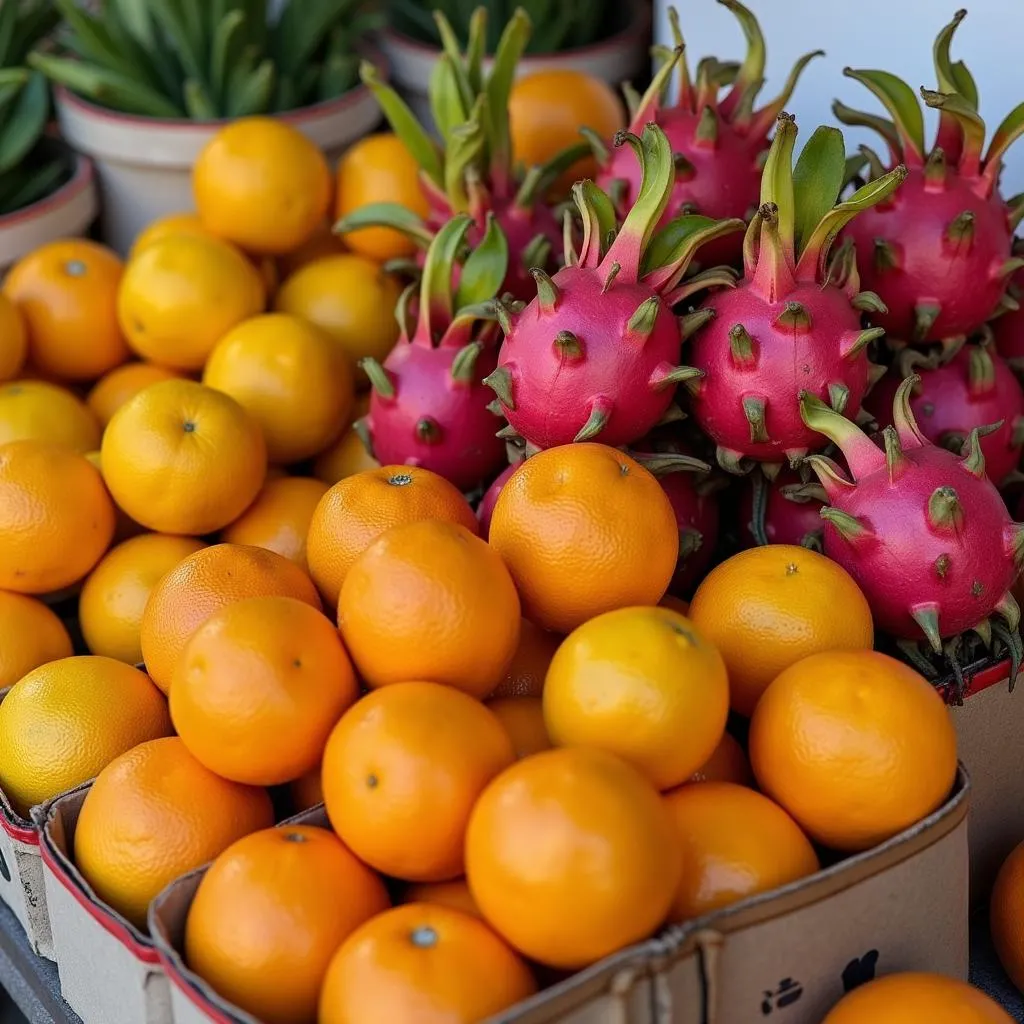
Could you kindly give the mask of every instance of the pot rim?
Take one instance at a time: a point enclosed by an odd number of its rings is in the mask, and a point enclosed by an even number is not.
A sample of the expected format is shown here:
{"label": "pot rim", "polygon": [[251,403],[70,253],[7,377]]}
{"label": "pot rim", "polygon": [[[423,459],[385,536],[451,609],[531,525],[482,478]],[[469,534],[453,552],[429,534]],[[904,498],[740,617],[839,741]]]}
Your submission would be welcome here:
{"label": "pot rim", "polygon": [[35,219],[71,202],[94,186],[96,175],[92,160],[80,152],[72,151],[75,159],[74,170],[69,180],[56,190],[26,207],[8,214],[0,216],[0,231],[12,228],[30,220]]}

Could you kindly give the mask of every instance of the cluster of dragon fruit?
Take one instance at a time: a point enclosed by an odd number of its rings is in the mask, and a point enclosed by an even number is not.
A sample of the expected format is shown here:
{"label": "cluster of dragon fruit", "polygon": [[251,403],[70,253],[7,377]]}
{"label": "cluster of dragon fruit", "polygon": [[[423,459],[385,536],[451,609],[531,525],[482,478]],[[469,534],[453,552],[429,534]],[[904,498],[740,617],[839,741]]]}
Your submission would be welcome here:
{"label": "cluster of dragon fruit", "polygon": [[[738,18],[749,46],[741,64],[703,58],[691,73],[677,15],[670,12],[675,45],[659,49],[660,69],[643,97],[630,92],[631,125],[612,140],[581,131],[581,141],[544,167],[513,166],[507,118],[508,92],[530,29],[519,16],[507,26],[489,76],[482,67],[482,11],[474,18],[465,55],[441,18],[446,49],[431,86],[440,146],[368,66],[363,77],[419,163],[432,214],[424,220],[390,203],[354,213],[343,228],[385,223],[415,238],[421,255],[402,269],[413,280],[398,307],[401,339],[385,363],[365,362],[374,392],[361,433],[378,460],[432,468],[490,506],[519,461],[544,448],[590,440],[624,448],[657,474],[676,511],[681,541],[674,591],[687,597],[715,560],[740,546],[775,542],[813,546],[848,569],[867,595],[878,627],[932,676],[954,670],[983,648],[1021,660],[1020,613],[1011,591],[1024,564],[1024,529],[1007,510],[1018,503],[1024,427],[1024,317],[1015,230],[1024,215],[1024,196],[1006,199],[998,191],[1003,155],[1024,130],[1024,102],[1004,118],[987,145],[972,74],[949,54],[962,11],[939,33],[934,46],[936,89],[920,88],[921,101],[938,112],[938,135],[928,148],[921,103],[911,87],[887,71],[845,69],[845,76],[871,91],[886,113],[868,113],[834,102],[838,122],[876,130],[885,146],[848,155],[840,129],[819,126],[796,153],[797,124],[784,109],[812,52],[798,61],[781,94],[758,108],[766,50],[757,20],[738,0],[718,0]],[[571,202],[550,203],[551,183],[585,153],[596,157],[601,173],[572,187]]]}

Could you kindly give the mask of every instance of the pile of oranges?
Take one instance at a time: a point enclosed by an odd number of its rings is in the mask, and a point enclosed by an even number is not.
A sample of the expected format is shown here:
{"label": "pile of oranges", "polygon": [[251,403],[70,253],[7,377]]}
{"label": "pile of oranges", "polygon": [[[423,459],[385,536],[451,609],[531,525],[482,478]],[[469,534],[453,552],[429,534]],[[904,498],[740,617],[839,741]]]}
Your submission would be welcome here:
{"label": "pile of oranges", "polygon": [[[211,860],[188,916],[184,950],[190,967],[230,1001],[263,1020],[404,1024],[427,1005],[439,1020],[474,1021],[514,1004],[544,984],[657,932],[815,872],[823,851],[863,851],[914,824],[946,800],[956,773],[955,736],[942,700],[920,675],[872,649],[871,613],[851,577],[818,553],[780,545],[748,550],[711,571],[689,605],[664,596],[676,566],[679,536],[671,505],[653,475],[621,451],[592,443],[550,449],[520,464],[499,495],[485,535],[467,498],[443,478],[413,466],[377,466],[350,427],[366,400],[358,359],[384,356],[398,335],[392,312],[400,290],[382,262],[408,254],[406,240],[377,228],[337,241],[327,218],[376,197],[416,204],[416,166],[392,136],[375,136],[352,150],[333,183],[321,153],[286,125],[257,117],[225,127],[200,158],[194,176],[197,213],[164,219],[138,239],[127,262],[87,240],[47,245],[12,268],[0,295],[0,501],[0,689],[0,786],[18,814],[94,777],[75,832],[74,860],[99,898],[141,930],[152,900],[170,881]],[[330,828],[273,822],[324,801]],[[84,656],[53,608],[75,598]]]}

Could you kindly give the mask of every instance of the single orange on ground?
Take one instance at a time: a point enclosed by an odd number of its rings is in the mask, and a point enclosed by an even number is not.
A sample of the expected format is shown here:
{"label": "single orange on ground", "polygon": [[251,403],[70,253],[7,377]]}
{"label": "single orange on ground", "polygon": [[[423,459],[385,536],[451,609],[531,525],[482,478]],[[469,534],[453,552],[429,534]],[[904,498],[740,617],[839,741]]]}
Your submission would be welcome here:
{"label": "single orange on ground", "polygon": [[[398,338],[399,328],[394,316],[394,310],[402,289],[397,279],[384,271],[378,263],[356,254],[343,254],[317,260],[303,267],[282,283],[274,301],[276,310],[308,319],[330,335],[347,356],[354,369],[362,358],[371,357],[384,361]],[[359,368],[354,377],[359,387],[367,388],[369,384],[364,372]]]}
{"label": "single orange on ground", "polygon": [[[513,158],[527,166],[545,164],[563,150],[581,142],[580,127],[589,128],[610,146],[614,134],[627,126],[626,112],[617,94],[606,82],[580,71],[553,69],[527,74],[515,82],[508,100]],[[588,157],[575,164],[560,176],[557,188],[567,193],[574,181],[596,177],[599,167],[594,157]]]}
{"label": "single orange on ground", "polygon": [[138,393],[153,384],[182,377],[181,373],[155,364],[133,361],[119,366],[102,377],[93,387],[87,396],[86,403],[104,428],[119,408]]}
{"label": "single orange on ground", "polygon": [[73,652],[71,639],[65,626],[54,612],[40,600],[24,595],[0,590],[0,690],[11,686],[32,670],[46,663],[70,657]]}
{"label": "single orange on ground", "polygon": [[800,546],[773,544],[744,550],[716,566],[700,584],[690,604],[689,617],[712,643],[720,648],[729,674],[731,707],[749,718],[766,687],[786,668],[805,657],[822,651],[871,650],[874,636],[871,612],[865,597],[851,576],[837,563],[816,552]]}
{"label": "single orange on ground", "polygon": [[549,665],[563,639],[561,635],[546,631],[524,618],[521,623],[519,642],[515,653],[502,681],[491,695],[491,699],[510,697],[542,697],[544,682]]}
{"label": "single orange on ground", "polygon": [[449,881],[439,882],[413,883],[406,887],[401,902],[405,904],[416,903],[425,903],[444,906],[483,919],[470,891],[465,877]]}
{"label": "single orange on ground", "polygon": [[368,451],[365,444],[356,430],[349,427],[337,441],[322,452],[316,460],[313,470],[315,476],[330,485],[362,472],[380,468],[380,464]]}
{"label": "single orange on ground", "polygon": [[689,783],[712,782],[728,782],[751,787],[754,783],[753,774],[746,754],[740,743],[728,732],[724,732],[721,740],[708,760],[690,776]]}
{"label": "single orange on ground", "polygon": [[334,829],[355,854],[380,872],[408,881],[444,881],[462,876],[465,832],[471,809],[486,785],[515,759],[510,738],[496,716],[479,702],[453,688],[425,682],[410,682],[393,685],[367,695],[346,712],[330,736],[323,761],[323,787],[327,810]]}
{"label": "single orange on ground", "polygon": [[187,557],[207,546],[196,538],[148,533],[126,540],[109,551],[87,578],[80,595],[78,614],[83,637],[90,652],[134,665],[142,663],[141,630],[144,611],[151,592],[164,576]]}
{"label": "single orange on ground", "polygon": [[192,635],[177,665],[170,692],[171,712],[175,728],[192,754],[209,769],[230,780],[261,786],[279,785],[294,780],[319,765],[328,737],[344,711],[358,699],[358,687],[350,660],[331,621],[310,605],[290,597],[254,597],[231,604],[215,613]]}
{"label": "single orange on ground", "polygon": [[88,656],[63,658],[38,667],[18,681],[0,705],[0,746],[4,753],[0,770],[0,786],[23,815],[29,808],[90,779],[115,758],[142,742],[171,734],[171,724],[165,699],[143,672],[112,659]]}
{"label": "single orange on ground", "polygon": [[674,924],[692,920],[746,898],[779,887],[814,873],[820,868],[816,852],[800,828],[781,807],[752,789],[726,782],[708,782],[701,785],[684,785],[664,795],[664,802],[676,830],[676,849],[682,864],[681,878],[669,916]]}
{"label": "single orange on ground", "polygon": [[122,262],[112,250],[88,239],[58,240],[44,245],[24,257],[11,268],[3,283],[3,294],[17,305],[28,327],[29,359],[33,366],[45,376],[65,380],[87,381],[96,379],[129,358],[130,353],[117,318],[117,299],[124,268]]}
{"label": "single orange on ground", "polygon": [[344,254],[347,250],[338,235],[334,233],[332,225],[328,220],[323,220],[318,225],[311,236],[300,246],[277,258],[279,280],[284,280],[308,264],[325,257]]}
{"label": "single orange on ground", "polygon": [[449,907],[420,903],[391,908],[355,930],[343,943],[329,966],[320,1000],[318,1024],[393,1024],[426,1021],[449,1024],[473,1024],[502,1011],[536,992],[536,984],[526,964],[481,920]]}
{"label": "single orange on ground", "polygon": [[100,473],[86,458],[62,446],[25,439],[0,446],[0,589],[30,594],[44,594],[58,591],[81,580],[98,562],[112,541],[115,524],[114,507]]}
{"label": "single orange on ground", "polygon": [[315,1020],[320,990],[328,967],[339,946],[358,926],[391,906],[387,891],[376,874],[359,861],[332,832],[322,828],[295,825],[258,831],[238,840],[220,854],[200,881],[186,920],[184,947],[187,965],[225,999],[268,1024],[286,1024]]}
{"label": "single orange on ground", "polygon": [[678,553],[678,527],[669,500],[653,475],[623,452],[600,444],[582,443],[547,449],[525,461],[503,486],[492,516],[489,541],[507,563],[522,599],[524,615],[542,628],[565,633],[603,612],[635,605],[655,605],[662,597],[674,572]]}
{"label": "single orange on ground", "polygon": [[315,807],[323,802],[322,773],[321,765],[318,763],[313,769],[291,782],[289,786],[289,794],[293,812],[297,814]]}
{"label": "single orange on ground", "polygon": [[825,1018],[823,1024],[938,1024],[1011,1024],[1013,1018],[986,994],[963,981],[943,975],[920,972],[895,973],[878,978],[856,988],[842,999]]}
{"label": "single orange on ground", "polygon": [[662,607],[631,607],[605,613],[579,626],[562,642],[548,669],[543,697],[545,723],[553,742],[562,746],[579,745],[597,747],[619,755],[641,770],[661,791],[683,783],[712,755],[722,738],[728,714],[728,680],[721,654],[687,618]]}
{"label": "single orange on ground", "polygon": [[477,522],[471,507],[458,489],[438,474],[417,467],[387,466],[347,478],[332,486],[319,503],[311,522],[307,542],[307,555],[311,574],[326,601],[336,607],[343,582],[351,566],[373,541],[393,526],[428,519],[455,522],[476,533]]}
{"label": "single orange on ground", "polygon": [[199,154],[192,170],[193,191],[200,220],[209,230],[253,253],[276,255],[287,253],[306,242],[327,215],[331,194],[331,177],[325,156],[319,148],[296,128],[275,117],[247,117],[232,121],[218,131]]}
{"label": "single orange on ground", "polygon": [[749,755],[759,787],[791,814],[812,839],[835,850],[851,852],[869,849],[911,826],[939,807],[950,793],[957,770],[956,734],[944,702],[929,681],[902,662],[874,651],[834,652],[811,655],[787,669],[766,689],[750,722]]}
{"label": "single orange on ground", "polygon": [[413,680],[443,683],[481,699],[489,695],[502,679],[516,649],[521,619],[519,599],[510,574],[498,554],[474,533],[460,525],[435,519],[394,526],[367,547],[348,571],[338,600],[338,625],[363,681],[372,688]]}
{"label": "single orange on ground", "polygon": [[119,321],[131,348],[143,359],[174,369],[192,371],[201,369],[217,342],[235,325],[263,311],[266,301],[265,285],[258,270],[239,250],[219,238],[197,234],[169,235],[151,244],[129,263],[120,288],[117,305]]}
{"label": "single orange on ground", "polygon": [[1003,863],[996,878],[989,902],[991,935],[996,952],[1003,967],[1013,983],[1019,990],[1024,991],[1024,843],[1020,843],[1009,855]]}
{"label": "single orange on ground", "polygon": [[266,447],[259,425],[232,397],[190,380],[171,380],[149,386],[120,408],[104,431],[101,453],[104,480],[118,505],[136,521],[154,531],[176,534],[203,535],[221,529],[238,518],[257,496],[266,475]]}
{"label": "single orange on ground", "polygon": [[307,570],[306,544],[310,524],[317,506],[329,487],[321,481],[305,477],[281,477],[266,482],[254,501],[243,514],[222,532],[222,541],[236,544],[245,544],[268,549],[282,555]]}
{"label": "single orange on ground", "polygon": [[273,596],[293,597],[319,609],[320,601],[312,582],[304,572],[288,559],[262,548],[231,544],[217,544],[190,555],[164,576],[154,588],[144,611],[141,633],[141,645],[147,669],[154,681],[166,692],[170,687],[177,664],[191,636],[211,615],[234,602],[250,597]]}
{"label": "single orange on ground", "polygon": [[128,255],[129,262],[151,245],[168,237],[181,234],[196,235],[216,237],[213,232],[206,228],[197,214],[193,212],[180,212],[166,215],[153,221],[136,236]]}
{"label": "single orange on ground", "polygon": [[487,701],[486,705],[498,718],[509,734],[517,759],[552,748],[552,743],[545,724],[542,700],[538,697],[527,696],[498,698]]}
{"label": "single orange on ground", "polygon": [[68,389],[42,381],[27,380],[0,384],[0,445],[19,440],[35,440],[62,445],[82,455],[99,447],[101,431],[99,422],[84,402]]}
{"label": "single orange on ground", "polygon": [[[426,220],[429,213],[429,206],[419,181],[420,168],[402,141],[394,133],[381,133],[368,136],[351,146],[342,157],[337,168],[335,210],[336,218],[341,219],[372,203],[387,202],[397,203]],[[346,246],[354,252],[381,262],[395,258],[414,255],[416,244],[402,233],[385,227],[370,227],[345,233],[342,237]]]}
{"label": "single orange on ground", "polygon": [[15,303],[0,291],[0,382],[17,378],[23,369],[28,353],[28,333],[25,320]]}
{"label": "single orange on ground", "polygon": [[268,314],[250,319],[235,327],[219,341],[207,361],[202,383],[232,396],[257,420],[265,436],[270,462],[292,464],[317,454],[335,440],[348,424],[354,395],[353,376],[348,361],[329,336],[308,321],[286,314]]}
{"label": "single orange on ground", "polygon": [[652,934],[664,920],[679,882],[680,863],[668,814],[655,788],[627,762],[601,750],[577,747],[543,752],[516,762],[485,789],[472,812],[466,838],[466,876],[473,896],[487,921],[522,954],[556,968],[578,969]]}
{"label": "single orange on ground", "polygon": [[107,765],[96,778],[83,803],[74,836],[74,862],[98,897],[144,932],[149,903],[169,882],[212,860],[239,838],[273,824],[273,807],[266,790],[230,782],[205,769],[189,752],[178,737],[169,737],[139,744]]}

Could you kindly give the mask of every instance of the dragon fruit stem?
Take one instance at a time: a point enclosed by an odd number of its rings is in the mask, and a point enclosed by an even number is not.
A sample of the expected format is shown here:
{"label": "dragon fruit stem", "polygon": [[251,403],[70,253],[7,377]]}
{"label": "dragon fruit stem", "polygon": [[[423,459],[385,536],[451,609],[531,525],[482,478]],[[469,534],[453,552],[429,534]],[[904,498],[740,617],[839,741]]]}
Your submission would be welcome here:
{"label": "dragon fruit stem", "polygon": [[[863,127],[872,129],[882,136],[889,148],[890,162],[894,165],[902,160],[902,146],[894,123],[889,119],[848,107],[839,100],[835,100],[832,105],[832,112],[840,123],[853,127]],[[860,150],[863,154],[867,148],[861,145]],[[875,155],[875,159],[881,166],[881,162]]]}
{"label": "dragon fruit stem", "polygon": [[1021,193],[1006,201],[1009,209],[1009,218],[1011,230],[1015,230],[1024,218],[1024,193]]}
{"label": "dragon fruit stem", "polygon": [[979,115],[963,97],[955,92],[948,93],[931,90],[921,87],[920,92],[926,105],[948,115],[957,122],[961,130],[962,142],[959,164],[960,173],[967,178],[977,177],[980,171],[985,134],[985,124]]}
{"label": "dragon fruit stem", "polygon": [[389,375],[382,365],[375,358],[367,357],[360,360],[358,364],[369,379],[372,387],[383,400],[395,399],[395,390]]}
{"label": "dragon fruit stem", "polygon": [[825,56],[825,51],[818,49],[803,55],[796,61],[779,94],[756,113],[750,123],[747,133],[749,137],[761,137],[766,134],[770,126],[776,119],[789,101],[806,66],[815,58]]}
{"label": "dragon fruit stem", "polygon": [[[795,209],[792,162],[794,146],[797,134],[797,127],[792,114],[780,113],[776,123],[776,129],[762,175],[760,204],[773,203],[777,209],[777,227],[783,255],[789,266],[795,265]],[[764,238],[762,233],[762,250],[759,260],[763,258]]]}
{"label": "dragon fruit stem", "polygon": [[640,304],[627,323],[624,336],[625,342],[643,345],[648,339],[654,329],[662,304],[659,296],[651,296]]}
{"label": "dragon fruit stem", "polygon": [[1024,257],[1016,256],[1010,258],[1000,265],[994,276],[997,278],[1007,277],[1023,267],[1024,267]]}
{"label": "dragon fruit stem", "polygon": [[702,308],[677,318],[680,334],[683,341],[687,340],[715,318],[715,310],[708,308]]}
{"label": "dragon fruit stem", "polygon": [[970,251],[974,240],[975,228],[975,216],[973,212],[966,210],[955,217],[947,226],[945,232],[945,237],[948,242],[956,247],[958,256]]}
{"label": "dragon fruit stem", "polygon": [[934,302],[921,302],[914,306],[915,325],[913,331],[913,337],[916,342],[924,342],[941,313],[941,305]]}
{"label": "dragon fruit stem", "polygon": [[573,362],[580,361],[584,356],[584,346],[576,334],[567,330],[561,330],[555,337],[553,344],[560,357],[566,361]]}
{"label": "dragon fruit stem", "polygon": [[532,267],[529,272],[534,278],[537,285],[538,299],[541,310],[546,313],[550,313],[556,311],[561,292],[550,276],[541,267]]}
{"label": "dragon fruit stem", "polygon": [[845,477],[837,463],[829,457],[817,454],[808,456],[802,461],[815,473],[829,501],[837,500],[856,485]]}
{"label": "dragon fruit stem", "polygon": [[417,421],[415,427],[416,436],[421,442],[432,445],[436,444],[440,444],[443,439],[443,429],[434,417],[424,416]]}
{"label": "dragon fruit stem", "polygon": [[951,556],[947,553],[943,553],[936,558],[933,565],[936,575],[939,579],[944,579],[948,573],[951,563]]}
{"label": "dragon fruit stem", "polygon": [[971,431],[966,446],[968,450],[961,463],[966,470],[981,480],[986,476],[986,460],[980,444],[980,438],[982,431],[976,427]]}
{"label": "dragon fruit stem", "polygon": [[804,305],[796,301],[787,301],[783,310],[775,319],[774,323],[779,327],[786,330],[790,330],[795,334],[809,333],[813,325],[811,315]]}
{"label": "dragon fruit stem", "polygon": [[439,229],[429,247],[424,265],[420,289],[420,305],[419,320],[415,340],[428,345],[432,345],[435,331],[439,332],[449,327],[454,311],[452,280],[453,268],[473,220],[468,214],[460,214],[455,216]]}
{"label": "dragon fruit stem", "polygon": [[820,517],[833,526],[843,539],[854,545],[872,538],[874,534],[857,517],[830,506],[823,506],[820,510]]}
{"label": "dragon fruit stem", "polygon": [[898,434],[903,449],[922,447],[929,443],[918,427],[911,408],[910,399],[915,387],[922,381],[919,375],[911,374],[901,382],[894,397],[893,404],[893,424]]}
{"label": "dragon fruit stem", "polygon": [[937,144],[929,154],[924,165],[924,177],[930,191],[939,191],[945,188],[947,180],[947,165],[945,149]]}
{"label": "dragon fruit stem", "polygon": [[1011,632],[1016,631],[1020,623],[1020,608],[1014,596],[1008,590],[995,606],[994,611],[1003,617],[1007,625]]}
{"label": "dragon fruit stem", "polygon": [[829,404],[834,411],[839,414],[843,414],[848,403],[850,394],[850,389],[845,384],[839,383],[830,383],[828,386]]}
{"label": "dragon fruit stem", "polygon": [[908,461],[903,452],[898,435],[894,427],[890,425],[885,427],[883,431],[883,437],[887,469],[890,483],[894,483],[906,468]]}
{"label": "dragon fruit stem", "polygon": [[962,527],[964,519],[964,513],[958,494],[954,488],[947,486],[943,486],[935,489],[928,499],[927,518],[933,528],[955,532]]}
{"label": "dragon fruit stem", "polygon": [[766,52],[765,41],[757,19],[752,12],[737,0],[717,0],[736,17],[739,22],[747,43],[747,52],[729,94],[722,100],[720,107],[724,118],[730,118],[741,98],[752,91],[760,88],[763,83],[766,60]]}
{"label": "dragon fruit stem", "polygon": [[748,280],[754,277],[757,266],[763,220],[767,217],[777,216],[777,211],[772,203],[765,206],[759,206],[755,212],[745,232],[743,243],[743,253],[744,275]]}
{"label": "dragon fruit stem", "polygon": [[752,284],[765,298],[769,302],[775,302],[782,296],[794,290],[796,285],[790,263],[786,257],[779,231],[779,219],[778,210],[775,204],[762,204],[760,210],[762,215],[760,241],[755,272],[751,279]]}
{"label": "dragon fruit stem", "polygon": [[590,415],[587,421],[574,438],[575,443],[589,441],[598,435],[605,427],[614,407],[612,400],[606,396],[600,395],[592,399]]}
{"label": "dragon fruit stem", "polygon": [[763,396],[747,395],[742,398],[742,407],[749,426],[749,434],[751,443],[767,443],[769,439],[766,427],[766,417],[767,401]]}
{"label": "dragon fruit stem", "polygon": [[870,328],[857,332],[845,332],[840,341],[840,351],[842,356],[849,360],[855,359],[865,347],[873,341],[884,336],[885,332],[884,328]]}
{"label": "dragon fruit stem", "polygon": [[[640,98],[631,119],[630,130],[638,135],[644,124],[657,120],[665,92],[669,88],[674,71],[683,59],[684,47],[682,43],[677,41],[676,45],[665,54],[665,59],[654,76],[648,88]],[[608,162],[607,158],[603,161],[599,160],[602,166]]]}
{"label": "dragon fruit stem", "polygon": [[886,109],[896,130],[900,144],[901,158],[908,166],[921,167],[924,161],[923,122],[920,108],[910,88],[887,73],[868,70],[858,70],[848,67],[843,69],[843,74],[867,87],[879,100]]}
{"label": "dragon fruit stem", "polygon": [[718,140],[719,131],[718,116],[715,111],[710,105],[706,105],[703,109],[694,132],[694,140],[696,145],[702,145],[706,148],[714,149]]}
{"label": "dragon fruit stem", "polygon": [[912,617],[919,626],[932,649],[937,654],[942,654],[942,640],[939,625],[939,606],[934,603],[921,603],[912,606],[909,610]]}
{"label": "dragon fruit stem", "polygon": [[602,294],[607,294],[615,280],[621,270],[621,263],[613,262],[610,267],[602,285]]}
{"label": "dragon fruit stem", "polygon": [[738,368],[750,369],[757,365],[758,351],[754,340],[742,324],[737,323],[729,330],[730,351],[732,362]]}
{"label": "dragon fruit stem", "polygon": [[884,314],[888,312],[888,307],[874,291],[860,291],[851,300],[851,306],[855,309],[861,312],[877,314]]}
{"label": "dragon fruit stem", "polygon": [[358,418],[353,424],[352,428],[360,440],[366,452],[371,458],[375,458],[375,455],[371,432],[367,420],[366,416]]}
{"label": "dragon fruit stem", "polygon": [[711,467],[708,463],[691,456],[673,452],[665,453],[651,453],[628,450],[627,454],[658,478],[679,471],[700,473],[705,474],[710,473]]}
{"label": "dragon fruit stem", "polygon": [[996,373],[994,363],[986,345],[977,345],[970,349],[968,357],[968,378],[970,395],[977,397],[990,393],[996,387]]}
{"label": "dragon fruit stem", "polygon": [[450,373],[453,382],[467,386],[472,383],[478,359],[483,350],[483,345],[481,341],[477,340],[466,345],[458,351],[452,362]]}
{"label": "dragon fruit stem", "polygon": [[517,410],[514,398],[514,388],[512,375],[506,366],[499,366],[481,382],[493,390],[504,407],[512,411]]}
{"label": "dragon fruit stem", "polygon": [[900,269],[901,261],[896,249],[892,244],[883,239],[875,238],[874,243],[873,260],[876,271],[881,272]]}
{"label": "dragon fruit stem", "polygon": [[675,384],[692,382],[698,380],[704,376],[704,372],[694,367],[684,366],[673,366],[667,363],[663,363],[657,366],[650,377],[649,384],[652,390],[659,391]]}
{"label": "dragon fruit stem", "polygon": [[985,156],[983,176],[989,195],[995,189],[1006,151],[1024,132],[1024,102],[1010,111],[994,132],[988,151]]}
{"label": "dragon fruit stem", "polygon": [[883,454],[856,424],[833,411],[822,400],[804,390],[800,395],[800,410],[803,421],[807,426],[828,438],[842,450],[855,479],[881,469],[885,464],[885,458]]}

